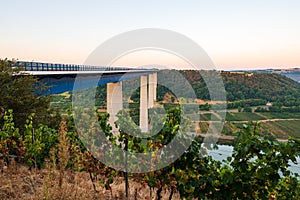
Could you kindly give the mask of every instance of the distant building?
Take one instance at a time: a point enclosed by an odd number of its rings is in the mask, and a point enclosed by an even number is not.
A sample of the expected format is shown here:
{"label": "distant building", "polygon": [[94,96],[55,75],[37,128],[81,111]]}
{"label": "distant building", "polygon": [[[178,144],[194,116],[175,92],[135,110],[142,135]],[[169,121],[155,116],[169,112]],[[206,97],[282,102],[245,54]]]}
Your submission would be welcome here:
{"label": "distant building", "polygon": [[272,102],[267,102],[266,106],[270,107],[271,105],[272,107]]}
{"label": "distant building", "polygon": [[229,73],[234,74],[239,74],[244,75],[250,77],[254,74],[252,73],[251,73],[244,71],[232,71]]}

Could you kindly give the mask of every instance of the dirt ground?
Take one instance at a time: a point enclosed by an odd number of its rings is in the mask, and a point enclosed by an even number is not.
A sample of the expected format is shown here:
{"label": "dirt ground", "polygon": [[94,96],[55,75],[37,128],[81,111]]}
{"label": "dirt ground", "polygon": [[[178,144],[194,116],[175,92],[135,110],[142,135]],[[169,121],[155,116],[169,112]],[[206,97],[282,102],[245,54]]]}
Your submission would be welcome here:
{"label": "dirt ground", "polygon": [[[64,171],[63,182],[61,186],[59,186],[59,170],[51,170],[47,168],[40,170],[29,170],[27,166],[13,163],[8,167],[2,164],[0,175],[0,200],[13,199],[33,200],[40,199],[44,199],[79,200],[86,199],[121,200],[125,199],[125,189],[124,182],[122,177],[117,177],[112,185],[111,190],[107,190],[96,183],[97,193],[95,190],[87,172],[82,172]],[[141,199],[150,200],[150,191],[148,186],[132,180],[130,180],[130,199]],[[168,199],[169,191],[162,191],[163,199]],[[179,194],[176,192],[172,199],[179,199]],[[152,199],[155,199],[155,191],[152,191]]]}

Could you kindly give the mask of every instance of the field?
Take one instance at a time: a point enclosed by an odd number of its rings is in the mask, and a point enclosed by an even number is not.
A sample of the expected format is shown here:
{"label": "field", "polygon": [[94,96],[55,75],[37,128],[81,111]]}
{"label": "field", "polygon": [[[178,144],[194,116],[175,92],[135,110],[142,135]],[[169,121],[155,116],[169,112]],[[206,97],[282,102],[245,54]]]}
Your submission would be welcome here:
{"label": "field", "polygon": [[[235,135],[235,133],[240,131],[243,127],[243,124],[245,124],[249,121],[261,121],[262,130],[280,139],[287,139],[290,137],[300,138],[300,131],[299,127],[300,123],[300,113],[291,113],[281,112],[283,113],[267,112],[258,113],[254,112],[252,113],[242,112],[226,112],[226,119],[223,126],[221,134],[224,135]],[[217,114],[211,113],[205,113],[200,115],[200,121],[196,127],[196,132],[201,133],[207,133],[210,122],[210,116],[213,115],[212,122],[211,120],[212,128],[212,132],[215,128],[221,126],[221,122],[215,122],[219,120]]]}
{"label": "field", "polygon": [[300,119],[300,113],[296,113],[280,112],[255,112],[249,113],[251,112],[227,112],[226,115],[226,121],[254,121],[272,119]]}
{"label": "field", "polygon": [[[234,123],[229,122],[225,122],[222,128],[222,134],[225,135],[232,135],[232,133],[234,133],[240,130]],[[197,133],[207,133],[209,126],[210,123],[208,122],[200,122],[198,123],[199,129],[198,128]],[[220,122],[212,122],[211,124],[212,132],[213,134],[217,127],[219,130],[222,123]]]}
{"label": "field", "polygon": [[267,131],[276,137],[286,139],[289,137],[291,137],[300,138],[300,131],[299,127],[300,123],[300,120],[282,120],[280,121],[275,121],[263,122],[262,125],[263,129]]}
{"label": "field", "polygon": [[[250,121],[262,121],[262,128],[269,133],[280,139],[286,139],[289,137],[293,137],[300,138],[300,131],[299,127],[300,119],[300,113],[276,112],[239,112],[238,113],[236,109],[232,110],[227,110],[226,116],[222,130],[222,135],[235,135],[236,132],[240,131],[244,124]],[[210,121],[212,122],[211,132],[215,132],[221,125],[219,113],[216,113],[208,111],[200,111],[200,114],[198,114],[192,110],[187,115],[190,120],[196,122],[190,126],[189,131],[193,132],[202,133],[207,133]],[[51,106],[52,108],[56,108],[62,110],[66,110],[71,104],[70,99],[70,95],[67,93],[59,95],[53,95]],[[135,113],[133,117],[136,118],[135,122],[138,122],[138,113]],[[124,102],[124,107],[129,107],[126,102]],[[157,111],[160,113],[163,108],[161,108]]]}
{"label": "field", "polygon": [[234,112],[236,113],[231,112],[227,112],[226,117],[226,121],[255,121],[268,119],[266,117],[256,113],[239,112]]}
{"label": "field", "polygon": [[199,114],[193,113],[195,114],[187,114],[187,116],[191,119],[197,119],[201,121],[219,121],[219,117],[216,114],[212,113],[202,113],[198,115]]}
{"label": "field", "polygon": [[269,113],[268,112],[262,113],[259,114],[267,118],[268,119],[300,119],[300,113],[292,113],[282,112],[278,113],[272,112]]}
{"label": "field", "polygon": [[66,92],[66,93],[61,94],[57,95],[52,95],[50,106],[50,107],[55,109],[64,110],[68,109],[71,105],[71,103],[70,94]]}

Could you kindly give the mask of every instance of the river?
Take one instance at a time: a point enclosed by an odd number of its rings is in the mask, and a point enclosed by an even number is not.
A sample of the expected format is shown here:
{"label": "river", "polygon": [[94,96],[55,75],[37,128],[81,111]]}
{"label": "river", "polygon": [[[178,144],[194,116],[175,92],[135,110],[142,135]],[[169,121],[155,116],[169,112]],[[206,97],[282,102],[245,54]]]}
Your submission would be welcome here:
{"label": "river", "polygon": [[[232,155],[233,150],[233,146],[223,145],[218,145],[218,149],[214,150],[209,150],[207,151],[209,156],[212,156],[213,159],[219,161],[226,160],[226,158]],[[294,173],[298,173],[300,176],[300,159],[298,156],[297,159],[298,164],[295,164],[292,162],[291,161],[289,162],[290,166],[288,169],[292,172]]]}

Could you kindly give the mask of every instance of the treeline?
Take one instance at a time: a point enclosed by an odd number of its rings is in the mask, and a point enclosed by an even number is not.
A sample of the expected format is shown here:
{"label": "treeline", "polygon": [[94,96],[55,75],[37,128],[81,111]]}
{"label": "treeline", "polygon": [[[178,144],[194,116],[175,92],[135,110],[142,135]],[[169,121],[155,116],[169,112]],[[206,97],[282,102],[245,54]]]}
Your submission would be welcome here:
{"label": "treeline", "polygon": [[253,106],[266,105],[267,101],[262,99],[248,99],[246,100],[239,100],[232,102],[227,103],[227,108],[229,109],[240,108],[238,107],[242,108],[249,107],[249,106]]}
{"label": "treeline", "polygon": [[[195,97],[202,100],[211,100],[210,93],[205,83],[208,82],[213,85],[214,77],[217,72],[222,78],[226,92],[227,108],[231,109],[248,106],[257,106],[266,105],[267,102],[274,102],[281,103],[283,107],[291,107],[300,106],[300,84],[280,74],[267,74],[259,73],[255,74],[245,73],[206,71],[182,70],[183,71],[167,70],[163,70],[158,73],[158,78],[162,80],[158,82],[157,93],[157,99],[159,102],[170,103],[176,103],[180,102],[180,98],[193,98]],[[97,87],[95,98],[95,106],[106,106],[106,85],[101,85]],[[138,103],[140,95],[139,87],[137,86],[135,91],[130,91],[131,88],[123,87],[123,92],[127,98],[127,96],[134,102]],[[135,79],[131,80],[127,80],[127,82],[133,82],[136,86],[140,82]],[[201,110],[205,110],[210,106],[206,105],[200,107]],[[187,81],[182,83],[182,75]],[[190,88],[187,84],[192,86],[193,91],[191,92]],[[213,87],[214,90],[221,90],[217,87]],[[203,79],[202,74],[206,77],[206,82]],[[85,101],[84,98],[81,100]]]}
{"label": "treeline", "polygon": [[43,93],[47,91],[47,87],[38,81],[36,77],[28,75],[23,75],[15,76],[14,74],[20,73],[20,69],[12,68],[15,63],[7,59],[0,59],[0,126],[3,125],[3,116],[5,111],[9,109],[15,110],[14,111],[15,118],[14,122],[16,126],[23,130],[25,122],[31,113],[36,113],[36,117],[34,119],[34,124],[39,125],[37,124],[41,123],[57,129],[60,119],[60,114],[55,110],[49,108],[51,100],[50,96],[44,96]]}
{"label": "treeline", "polygon": [[[227,72],[223,71],[219,73],[223,80],[226,92],[227,100],[231,102],[243,100],[256,99],[264,101],[277,102],[281,102],[285,106],[295,106],[300,105],[300,84],[285,76],[278,74],[267,74],[259,73],[255,74],[243,73],[239,73]],[[212,73],[209,71],[200,71],[200,72],[192,70],[184,70],[180,71],[186,78],[190,83],[195,91],[197,97],[204,100],[210,100],[209,94],[204,81],[201,75],[202,74]]]}
{"label": "treeline", "polygon": [[[245,107],[245,105],[252,106],[266,105],[267,102],[278,102],[287,107],[300,106],[300,84],[280,74],[270,74],[256,73],[258,74],[243,73],[207,71],[183,70],[179,71],[173,70],[163,70],[158,73],[158,78],[160,81],[157,88],[157,100],[162,101],[166,100],[166,94],[168,94],[168,103],[175,103],[179,101],[181,97],[186,98],[194,98],[195,96],[199,99],[204,100],[211,100],[210,94],[206,82],[214,86],[215,77],[218,73],[222,78],[226,93],[226,98],[228,102],[228,109],[232,108]],[[131,100],[138,102],[139,100],[139,88],[131,95]],[[212,87],[218,94],[218,90],[222,93],[219,87]],[[192,85],[193,92],[190,91],[188,84]],[[187,82],[182,81],[182,75],[187,81]],[[205,75],[206,80],[202,79]]]}
{"label": "treeline", "polygon": [[278,113],[282,112],[295,113],[299,113],[300,111],[300,106],[286,107],[283,106],[283,104],[276,102],[271,106],[266,108],[264,107],[257,107],[255,110],[255,112],[278,112]]}

